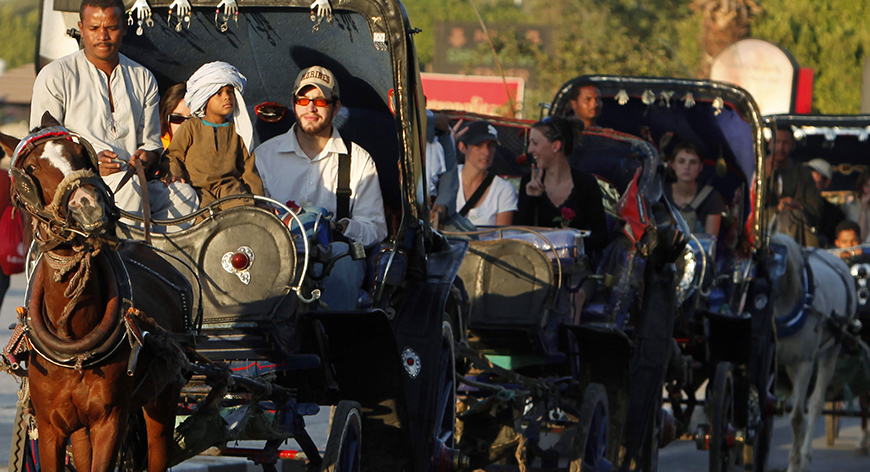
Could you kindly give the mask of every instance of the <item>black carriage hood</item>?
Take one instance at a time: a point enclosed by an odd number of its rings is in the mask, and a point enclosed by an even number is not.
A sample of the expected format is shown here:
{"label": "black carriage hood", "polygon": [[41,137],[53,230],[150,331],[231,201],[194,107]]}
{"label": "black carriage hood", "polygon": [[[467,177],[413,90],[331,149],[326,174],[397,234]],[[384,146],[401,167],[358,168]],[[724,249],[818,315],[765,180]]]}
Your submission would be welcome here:
{"label": "black carriage hood", "polygon": [[764,121],[771,134],[776,128],[785,126],[791,128],[796,144],[791,157],[797,161],[804,163],[816,158],[821,158],[832,164],[832,179],[827,191],[850,191],[855,189],[857,178],[861,171],[868,170],[868,156],[870,156],[870,115],[793,115],[782,114],[765,116]]}
{"label": "black carriage hood", "polygon": [[342,135],[367,149],[377,164],[386,205],[398,210],[406,203],[414,217],[424,210],[422,185],[414,184],[422,179],[421,134],[425,132],[425,114],[421,111],[422,95],[412,29],[404,6],[397,0],[332,0],[334,19],[330,24],[325,19],[318,25],[310,13],[311,0],[260,0],[240,2],[238,17],[228,19],[226,31],[221,31],[213,2],[194,1],[190,26],[177,31],[178,16],[167,19],[170,0],[151,1],[153,26],[144,26],[142,35],[137,35],[135,26],[129,28],[122,49],[123,54],[144,65],[153,72],[162,91],[176,83],[184,82],[201,65],[214,61],[225,61],[237,67],[248,78],[244,97],[254,128],[254,146],[288,130],[293,122],[292,109],[288,110],[286,118],[277,123],[269,123],[256,118],[254,106],[268,101],[291,107],[294,81],[299,71],[311,65],[321,65],[331,69],[340,85],[342,109],[334,121]]}
{"label": "black carriage hood", "polygon": [[[658,144],[665,133],[673,132],[674,136],[664,153],[679,141],[687,140],[697,143],[706,161],[716,161],[720,156],[726,161],[727,171],[725,177],[714,176],[713,166],[706,166],[704,178],[717,179],[715,187],[724,189],[723,195],[727,199],[733,199],[738,188],[755,189],[755,208],[762,208],[765,195],[764,166],[765,151],[762,136],[762,119],[757,105],[751,95],[740,87],[726,83],[704,80],[648,77],[633,77],[590,75],[578,77],[567,82],[558,90],[551,105],[550,114],[564,114],[569,110],[570,90],[576,84],[590,84],[599,88],[604,106],[597,125],[634,135],[644,135],[647,129],[653,141]],[[763,227],[762,214],[756,214],[754,232],[759,235]],[[750,192],[744,191],[740,196],[748,207]]]}

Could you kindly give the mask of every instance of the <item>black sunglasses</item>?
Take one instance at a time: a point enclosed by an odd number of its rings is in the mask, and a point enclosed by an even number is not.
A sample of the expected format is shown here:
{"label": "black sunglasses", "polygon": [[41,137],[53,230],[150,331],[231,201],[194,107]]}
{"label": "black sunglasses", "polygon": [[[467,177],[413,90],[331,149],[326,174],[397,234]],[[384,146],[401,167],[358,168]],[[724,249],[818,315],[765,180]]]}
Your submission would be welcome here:
{"label": "black sunglasses", "polygon": [[168,116],[168,120],[170,124],[174,124],[178,125],[183,123],[190,118],[192,117],[190,116],[186,116],[179,114],[178,114],[173,113]]}
{"label": "black sunglasses", "polygon": [[297,96],[295,99],[295,103],[300,106],[307,106],[313,101],[316,106],[322,108],[327,106],[336,102],[335,99],[328,100],[324,98],[312,99],[305,97],[301,97]]}

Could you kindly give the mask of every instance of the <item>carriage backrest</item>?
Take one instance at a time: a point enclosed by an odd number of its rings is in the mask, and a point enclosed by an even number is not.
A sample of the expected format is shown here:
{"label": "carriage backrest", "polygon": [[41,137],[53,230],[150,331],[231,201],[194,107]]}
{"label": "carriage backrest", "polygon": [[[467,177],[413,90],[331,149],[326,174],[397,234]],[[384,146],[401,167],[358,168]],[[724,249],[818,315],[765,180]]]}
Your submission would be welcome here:
{"label": "carriage backrest", "polygon": [[525,241],[506,239],[488,241],[472,241],[458,274],[465,283],[472,306],[469,322],[469,329],[509,329],[536,330],[544,327],[555,290],[555,279],[551,261],[539,249]]}

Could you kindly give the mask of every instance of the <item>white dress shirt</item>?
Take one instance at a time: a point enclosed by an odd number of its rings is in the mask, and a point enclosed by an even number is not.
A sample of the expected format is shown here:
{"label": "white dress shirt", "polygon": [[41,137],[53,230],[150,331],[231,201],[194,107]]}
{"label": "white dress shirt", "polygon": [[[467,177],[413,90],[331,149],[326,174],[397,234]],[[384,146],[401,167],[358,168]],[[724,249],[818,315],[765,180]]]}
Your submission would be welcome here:
{"label": "white dress shirt", "polygon": [[[337,207],[336,196],[338,165],[338,155],[349,153],[338,131],[333,127],[332,135],[321,153],[313,158],[309,158],[300,147],[295,135],[296,124],[287,133],[277,136],[259,145],[254,151],[255,164],[263,182],[265,195],[283,203],[291,200],[300,206],[318,206],[334,213]],[[344,236],[368,246],[381,242],[387,235],[387,230],[382,196],[376,167],[370,155],[359,145],[352,143],[351,155],[350,186],[352,192],[349,203],[350,218]]]}

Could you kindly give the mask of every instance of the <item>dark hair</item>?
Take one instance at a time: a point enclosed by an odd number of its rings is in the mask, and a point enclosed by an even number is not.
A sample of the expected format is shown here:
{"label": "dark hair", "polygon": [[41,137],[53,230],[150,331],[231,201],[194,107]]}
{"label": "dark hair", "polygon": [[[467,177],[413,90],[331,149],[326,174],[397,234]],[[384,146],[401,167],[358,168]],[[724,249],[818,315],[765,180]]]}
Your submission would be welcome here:
{"label": "dark hair", "polygon": [[854,231],[856,236],[860,238],[860,226],[855,222],[849,219],[842,221],[836,226],[835,230],[835,234],[838,239],[840,234],[840,233],[844,231]]}
{"label": "dark hair", "polygon": [[[80,7],[79,14],[80,20],[83,20],[83,13],[86,7],[88,6],[101,9],[101,10],[113,8],[118,8],[122,17],[125,12],[126,8],[122,0],[82,0]],[[123,25],[126,26],[126,22],[122,21]]]}
{"label": "dark hair", "polygon": [[697,147],[693,142],[689,141],[681,142],[674,147],[671,153],[671,160],[675,160],[677,154],[681,151],[685,151],[696,155],[703,164],[703,159]]}
{"label": "dark hair", "polygon": [[578,97],[581,89],[585,87],[593,87],[598,88],[598,86],[592,82],[588,80],[584,80],[576,82],[572,85],[570,90],[568,96],[570,100],[576,100]]}
{"label": "dark hair", "polygon": [[159,104],[159,108],[161,132],[161,136],[167,134],[170,130],[169,116],[183,99],[186,92],[186,84],[183,82],[174,85],[167,89],[162,96]]}
{"label": "dark hair", "polygon": [[856,181],[856,193],[859,198],[864,195],[863,188],[865,184],[870,178],[870,169],[864,169],[859,175]]}
{"label": "dark hair", "polygon": [[562,141],[562,151],[567,156],[572,153],[575,145],[580,143],[580,133],[584,128],[584,123],[579,119],[555,116],[549,116],[534,124],[531,128],[539,130],[549,142]]}

